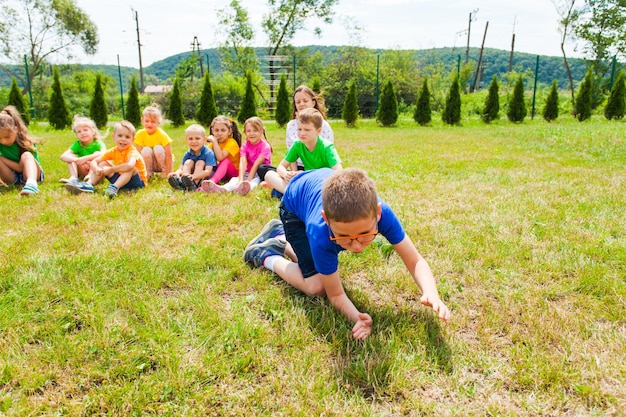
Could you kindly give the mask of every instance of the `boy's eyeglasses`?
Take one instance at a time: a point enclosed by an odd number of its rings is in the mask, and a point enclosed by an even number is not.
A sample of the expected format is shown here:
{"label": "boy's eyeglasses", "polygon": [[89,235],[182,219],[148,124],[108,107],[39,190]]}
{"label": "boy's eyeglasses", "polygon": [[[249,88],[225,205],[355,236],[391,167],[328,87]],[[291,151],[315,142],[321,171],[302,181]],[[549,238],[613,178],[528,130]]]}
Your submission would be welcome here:
{"label": "boy's eyeglasses", "polygon": [[375,239],[379,232],[376,226],[375,232],[371,232],[350,236],[345,236],[335,237],[333,232],[329,225],[329,239],[334,242],[338,245],[343,246],[347,246],[351,244],[355,240],[361,243],[371,243]]}

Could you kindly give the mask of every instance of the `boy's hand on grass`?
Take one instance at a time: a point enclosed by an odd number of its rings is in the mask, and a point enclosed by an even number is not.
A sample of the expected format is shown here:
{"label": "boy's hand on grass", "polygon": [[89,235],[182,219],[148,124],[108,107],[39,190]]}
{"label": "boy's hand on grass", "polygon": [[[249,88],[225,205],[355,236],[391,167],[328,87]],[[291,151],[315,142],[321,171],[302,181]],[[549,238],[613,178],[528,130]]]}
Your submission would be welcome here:
{"label": "boy's hand on grass", "polygon": [[373,320],[368,314],[364,313],[358,313],[359,320],[355,324],[352,330],[353,337],[358,340],[365,340],[371,333],[373,324]]}
{"label": "boy's hand on grass", "polygon": [[421,302],[423,305],[432,307],[434,312],[438,313],[439,318],[447,323],[450,319],[450,310],[437,295],[424,294],[421,298]]}

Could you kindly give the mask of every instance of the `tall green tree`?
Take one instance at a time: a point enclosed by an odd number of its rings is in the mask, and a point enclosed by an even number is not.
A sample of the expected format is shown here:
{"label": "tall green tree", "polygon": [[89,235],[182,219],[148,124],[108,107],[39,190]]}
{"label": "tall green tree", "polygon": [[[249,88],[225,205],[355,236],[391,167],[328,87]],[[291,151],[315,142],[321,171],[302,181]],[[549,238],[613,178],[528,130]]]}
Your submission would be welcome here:
{"label": "tall green tree", "polygon": [[383,88],[380,100],[380,106],[378,110],[376,120],[383,126],[392,126],[397,122],[398,116],[398,103],[394,86],[390,79]]}
{"label": "tall green tree", "polygon": [[510,121],[516,123],[522,123],[527,114],[527,110],[524,98],[524,88],[523,77],[520,75],[514,87],[513,93],[509,101],[508,106],[507,116]]}
{"label": "tall green tree", "polygon": [[71,125],[70,115],[62,90],[59,73],[57,68],[55,65],[53,72],[53,82],[51,88],[52,92],[51,93],[48,114],[48,119],[50,126],[57,130],[65,129]]}
{"label": "tall green tree", "polygon": [[604,110],[604,115],[608,120],[621,119],[624,117],[626,102],[626,85],[624,77],[624,71],[621,71],[618,76],[614,84]]}
{"label": "tall green tree", "polygon": [[432,118],[431,99],[430,91],[428,85],[428,78],[424,76],[421,89],[417,99],[416,106],[413,117],[414,119],[419,125],[424,126],[431,122]]}
{"label": "tall green tree", "polygon": [[320,77],[314,77],[312,82],[311,89],[315,92],[319,94],[321,94],[321,90]]}
{"label": "tall green tree", "polygon": [[218,48],[221,56],[221,63],[225,70],[238,76],[243,76],[248,72],[256,72],[259,68],[259,61],[252,45],[255,33],[253,28],[249,21],[248,13],[238,0],[232,0],[227,8],[218,10],[218,31],[226,37],[225,43]]}
{"label": "tall green tree", "polygon": [[290,96],[287,90],[287,83],[286,78],[284,74],[282,74],[279,88],[277,96],[277,102],[276,106],[275,119],[278,125],[281,127],[285,126],[291,119],[292,107]]}
{"label": "tall green tree", "polygon": [[495,74],[489,86],[488,93],[485,103],[483,111],[481,117],[485,123],[489,123],[494,120],[498,119],[500,106],[499,105],[499,87],[497,77]]}
{"label": "tall green tree", "polygon": [[206,127],[208,127],[216,116],[218,115],[209,74],[209,71],[207,70],[204,77],[204,83],[199,106],[196,114],[196,118],[198,122]]}
{"label": "tall green tree", "polygon": [[183,110],[183,104],[182,97],[180,89],[180,81],[178,77],[176,77],[173,86],[170,98],[168,117],[171,121],[173,126],[177,127],[181,126],[185,124],[185,120]]}
{"label": "tall green tree", "polygon": [[25,105],[22,93],[17,84],[15,77],[12,77],[12,82],[8,98],[8,105],[12,105],[17,109],[26,125],[29,125],[30,121],[30,117]]}
{"label": "tall green tree", "polygon": [[589,119],[592,113],[592,102],[593,78],[592,80],[593,72],[593,67],[590,67],[579,87],[578,93],[575,100],[575,116],[579,121],[583,121]]}
{"label": "tall green tree", "polygon": [[572,33],[575,32],[575,28],[581,12],[577,5],[578,0],[552,0],[555,7],[560,18],[559,23],[559,31],[561,35],[561,39],[560,46],[569,83],[572,106],[575,100],[574,94],[574,88],[572,72],[567,57],[565,44],[573,37]]}
{"label": "tall green tree", "polygon": [[23,54],[27,53],[27,60],[29,67],[29,80],[25,80],[22,73],[14,71],[15,67],[0,64],[0,66],[17,78],[25,86],[32,82],[35,77],[41,74],[51,56],[61,54],[69,58],[78,46],[87,54],[95,54],[99,40],[96,26],[85,12],[77,6],[74,0],[14,0],[9,2],[5,1],[0,9],[0,58],[6,62],[23,62]]}
{"label": "tall green tree", "polygon": [[249,118],[257,115],[256,110],[255,98],[252,83],[252,78],[250,74],[246,74],[246,86],[245,93],[237,119],[241,125]]}
{"label": "tall green tree", "polygon": [[104,95],[104,91],[102,85],[101,74],[97,73],[95,81],[94,91],[90,105],[90,118],[95,122],[97,127],[101,129],[107,125],[108,119],[107,108]]}
{"label": "tall green tree", "polygon": [[[327,24],[332,23],[333,7],[337,4],[339,0],[268,0],[268,4],[269,8],[263,16],[261,25],[269,41],[267,51],[267,55],[272,56],[278,55],[281,49],[285,46],[289,45],[296,33],[305,27],[305,23],[310,21],[321,20]],[[275,95],[274,88],[274,82],[277,78],[277,73],[278,69],[274,67],[269,67],[270,89],[270,96],[272,100]],[[318,35],[321,34],[321,28],[316,27],[313,32]]]}
{"label": "tall green tree", "polygon": [[137,129],[141,124],[141,111],[139,101],[139,95],[137,87],[136,77],[134,75],[132,78],[127,100],[126,105],[126,120],[132,123]]}
{"label": "tall green tree", "polygon": [[445,102],[445,106],[442,115],[442,120],[445,124],[452,125],[456,125],[460,123],[461,119],[461,102],[459,81],[458,76],[455,75],[451,83]]}
{"label": "tall green tree", "polygon": [[345,99],[343,106],[342,113],[342,118],[345,122],[348,127],[355,127],[359,116],[359,110],[357,98],[356,82],[353,80],[350,84]]}
{"label": "tall green tree", "polygon": [[544,120],[550,122],[557,119],[559,114],[559,99],[558,94],[557,83],[556,79],[552,82],[552,86],[548,94],[543,111],[543,116]]}

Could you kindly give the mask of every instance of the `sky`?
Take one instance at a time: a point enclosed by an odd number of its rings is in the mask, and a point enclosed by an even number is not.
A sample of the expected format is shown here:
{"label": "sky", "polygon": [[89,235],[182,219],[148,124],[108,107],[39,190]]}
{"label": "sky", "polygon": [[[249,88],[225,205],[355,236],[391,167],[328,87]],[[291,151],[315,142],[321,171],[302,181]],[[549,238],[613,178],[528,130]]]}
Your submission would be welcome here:
{"label": "sky", "polygon": [[[467,31],[470,27],[470,47],[480,47],[488,23],[485,47],[510,50],[513,32],[515,35],[515,51],[541,55],[560,56],[560,34],[558,30],[559,17],[552,0],[340,0],[335,7],[333,23],[329,25],[312,19],[296,35],[291,43],[296,46],[317,45],[357,45],[371,48],[422,49],[445,47],[457,47],[460,54],[464,54],[468,42]],[[231,0],[204,1],[200,0],[110,0],[106,1],[88,0],[75,0],[76,4],[89,15],[98,28],[100,42],[97,54],[92,56],[79,55],[77,62],[91,64],[117,64],[118,56],[122,66],[139,68],[136,15],[138,21],[142,63],[144,67],[175,54],[191,50],[194,37],[198,39],[201,49],[217,47],[224,43],[225,37],[218,32],[217,11],[227,7]],[[240,4],[248,11],[250,22],[255,30],[255,39],[252,46],[266,46],[267,41],[260,24],[267,7],[266,2],[257,0],[240,0]],[[581,56],[574,52],[574,45],[567,45],[568,56]],[[321,27],[321,38],[314,35],[314,27]],[[470,26],[470,13],[473,18]]]}

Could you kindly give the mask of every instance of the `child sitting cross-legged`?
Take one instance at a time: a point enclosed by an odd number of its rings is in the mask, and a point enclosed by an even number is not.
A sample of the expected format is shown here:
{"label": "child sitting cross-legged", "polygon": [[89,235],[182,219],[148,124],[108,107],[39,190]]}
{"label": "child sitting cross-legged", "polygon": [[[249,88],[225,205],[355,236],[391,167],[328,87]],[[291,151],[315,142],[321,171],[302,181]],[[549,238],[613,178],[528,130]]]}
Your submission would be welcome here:
{"label": "child sitting cross-legged", "polygon": [[102,154],[106,149],[96,125],[92,119],[85,117],[75,116],[73,122],[73,130],[78,139],[59,157],[62,161],[67,163],[68,170],[70,175],[68,179],[64,178],[59,181],[63,183],[77,182],[88,174],[90,170],[90,162],[94,159]]}
{"label": "child sitting cross-legged", "polygon": [[147,182],[145,163],[141,155],[133,145],[135,130],[134,126],[128,121],[115,123],[113,133],[114,147],[93,160],[90,165],[89,181],[66,184],[66,188],[73,194],[88,193],[94,193],[94,185],[104,177],[108,179],[110,183],[105,192],[106,197],[113,198],[117,196],[119,190],[131,190],[144,188]]}
{"label": "child sitting cross-legged", "polygon": [[199,184],[202,180],[209,179],[213,173],[217,164],[214,152],[205,145],[206,141],[206,131],[203,126],[196,124],[191,124],[185,131],[186,141],[189,149],[184,155],[182,159],[181,166],[175,171],[169,174],[168,181],[172,188],[179,190],[190,191],[196,191]]}

